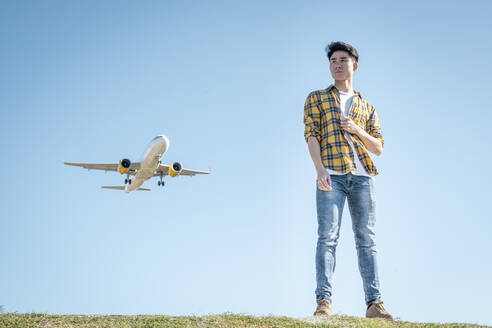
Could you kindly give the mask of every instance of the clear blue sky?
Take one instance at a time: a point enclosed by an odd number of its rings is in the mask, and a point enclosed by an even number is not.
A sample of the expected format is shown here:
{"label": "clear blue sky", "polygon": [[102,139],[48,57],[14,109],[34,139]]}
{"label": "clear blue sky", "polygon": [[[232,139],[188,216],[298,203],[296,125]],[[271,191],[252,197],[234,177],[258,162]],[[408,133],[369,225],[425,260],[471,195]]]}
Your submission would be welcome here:
{"label": "clear blue sky", "polygon": [[[324,48],[328,42],[341,39],[354,45],[360,53],[359,70],[355,73],[354,87],[378,109],[385,140],[384,154],[374,159],[381,173],[377,178],[377,244],[383,300],[389,312],[406,321],[491,323],[490,302],[492,287],[490,188],[491,179],[490,88],[492,42],[491,1],[465,1],[350,2],[314,1],[183,2],[159,1],[0,1],[0,129],[2,186],[0,190],[0,305],[10,312],[197,315],[226,312],[303,317],[314,312],[316,222],[315,203],[315,172],[303,136],[303,105],[308,92],[332,84]],[[126,193],[99,189],[103,185],[122,185],[125,176],[64,166],[63,161],[116,162],[125,157],[138,162],[148,142],[157,134],[166,134],[172,142],[164,162],[180,161],[187,168],[214,170],[211,176],[167,178],[166,188],[157,188],[157,179],[146,183],[153,191]],[[349,214],[346,206],[337,255],[333,303],[334,313],[363,316],[365,307]]]}

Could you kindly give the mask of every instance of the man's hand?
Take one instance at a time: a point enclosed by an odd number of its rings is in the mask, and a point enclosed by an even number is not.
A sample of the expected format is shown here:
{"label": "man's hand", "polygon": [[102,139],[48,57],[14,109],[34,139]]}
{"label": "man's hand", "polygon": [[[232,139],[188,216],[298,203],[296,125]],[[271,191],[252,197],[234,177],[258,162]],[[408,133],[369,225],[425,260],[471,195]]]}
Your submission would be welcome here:
{"label": "man's hand", "polygon": [[344,116],[341,112],[341,128],[345,131],[349,133],[357,135],[362,141],[365,147],[371,152],[378,156],[382,154],[383,148],[381,141],[373,137],[367,133],[364,129],[360,127],[348,117]]}
{"label": "man's hand", "polygon": [[343,113],[341,113],[341,128],[345,131],[352,134],[358,134],[358,133],[361,128],[356,124],[352,120],[352,119],[346,116],[345,117]]}
{"label": "man's hand", "polygon": [[317,184],[319,189],[325,191],[331,191],[332,189],[331,185],[331,181],[329,173],[324,168],[318,171],[317,172]]}
{"label": "man's hand", "polygon": [[319,189],[324,191],[328,191],[332,190],[331,183],[330,175],[326,170],[322,163],[320,153],[320,145],[318,141],[314,136],[310,136],[307,141],[310,154],[317,172],[317,185]]}

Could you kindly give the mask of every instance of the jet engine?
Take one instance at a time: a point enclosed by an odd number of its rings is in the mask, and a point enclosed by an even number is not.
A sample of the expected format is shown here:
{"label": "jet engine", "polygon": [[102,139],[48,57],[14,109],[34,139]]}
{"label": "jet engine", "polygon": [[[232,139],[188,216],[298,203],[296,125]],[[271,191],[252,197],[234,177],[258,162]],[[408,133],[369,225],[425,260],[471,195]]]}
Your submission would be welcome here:
{"label": "jet engine", "polygon": [[118,171],[121,175],[122,174],[128,173],[129,170],[131,165],[131,161],[130,160],[125,158],[120,161],[118,167]]}
{"label": "jet engine", "polygon": [[174,162],[175,163],[171,163],[173,164],[169,166],[169,175],[172,177],[176,177],[181,173],[182,169],[182,165],[178,162]]}

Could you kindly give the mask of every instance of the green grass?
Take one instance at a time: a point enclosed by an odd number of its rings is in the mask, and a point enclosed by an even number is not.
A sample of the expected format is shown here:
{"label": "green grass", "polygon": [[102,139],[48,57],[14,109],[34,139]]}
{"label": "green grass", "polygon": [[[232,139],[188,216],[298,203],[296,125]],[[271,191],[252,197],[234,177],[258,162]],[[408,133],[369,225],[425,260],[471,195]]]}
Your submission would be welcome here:
{"label": "green grass", "polygon": [[165,327],[171,328],[192,327],[203,328],[207,327],[228,328],[279,328],[283,327],[302,328],[328,327],[333,328],[349,328],[353,327],[374,328],[406,327],[410,328],[431,327],[487,327],[471,324],[459,324],[455,323],[445,324],[423,323],[414,323],[399,321],[393,322],[381,319],[370,319],[340,315],[323,318],[324,322],[316,323],[311,323],[297,319],[273,316],[257,317],[246,315],[227,314],[202,316],[176,316],[154,315],[61,315],[5,313],[0,315],[0,328],[44,327],[48,328],[67,327],[100,328],[126,328],[135,327],[144,328]]}

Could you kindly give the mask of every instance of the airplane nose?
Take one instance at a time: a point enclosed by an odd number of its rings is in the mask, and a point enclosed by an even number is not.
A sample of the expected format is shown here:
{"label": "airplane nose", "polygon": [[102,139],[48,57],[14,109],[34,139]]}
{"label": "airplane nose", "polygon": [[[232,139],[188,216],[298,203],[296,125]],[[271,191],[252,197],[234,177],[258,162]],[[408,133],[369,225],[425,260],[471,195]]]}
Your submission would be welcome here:
{"label": "airplane nose", "polygon": [[168,138],[167,137],[163,135],[162,137],[167,146],[169,146],[170,143]]}
{"label": "airplane nose", "polygon": [[164,135],[160,135],[161,139],[163,142],[165,146],[165,150],[167,150],[169,148],[170,142],[168,138]]}

